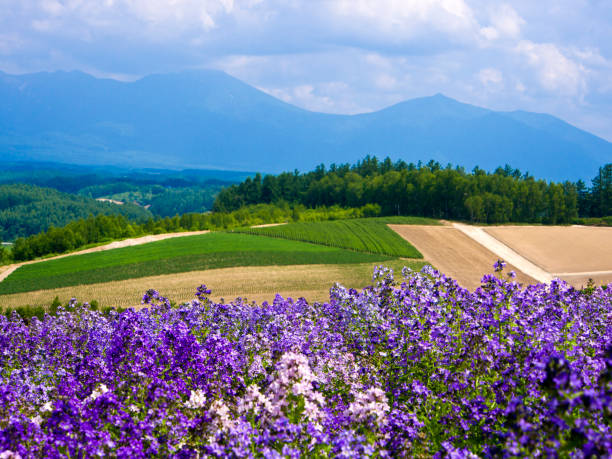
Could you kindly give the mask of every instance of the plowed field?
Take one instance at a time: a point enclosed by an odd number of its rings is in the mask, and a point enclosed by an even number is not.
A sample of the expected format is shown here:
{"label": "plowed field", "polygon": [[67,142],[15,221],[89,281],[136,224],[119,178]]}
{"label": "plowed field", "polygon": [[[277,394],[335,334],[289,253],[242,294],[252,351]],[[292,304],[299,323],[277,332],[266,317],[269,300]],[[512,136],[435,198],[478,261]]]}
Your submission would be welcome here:
{"label": "plowed field", "polygon": [[[411,243],[421,252],[426,260],[446,275],[454,278],[465,288],[473,289],[479,286],[482,275],[493,271],[493,265],[499,257],[486,248],[452,226],[388,225],[392,229]],[[535,283],[534,279],[524,274],[510,264],[506,269],[507,273],[513,269],[517,274],[517,281],[524,283]]]}

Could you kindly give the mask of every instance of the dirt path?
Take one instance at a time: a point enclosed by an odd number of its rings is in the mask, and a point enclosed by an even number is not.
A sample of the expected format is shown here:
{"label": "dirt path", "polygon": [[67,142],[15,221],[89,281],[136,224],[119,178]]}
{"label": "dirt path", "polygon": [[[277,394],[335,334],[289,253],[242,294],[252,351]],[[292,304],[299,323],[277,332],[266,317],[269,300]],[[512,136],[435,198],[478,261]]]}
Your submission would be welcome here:
{"label": "dirt path", "polygon": [[251,228],[262,228],[280,226],[285,225],[288,223],[286,222],[282,222],[280,223],[271,223],[267,224],[255,225],[251,226]]}
{"label": "dirt path", "polygon": [[457,223],[453,223],[453,227],[457,229],[495,254],[501,259],[511,264],[524,273],[539,282],[547,283],[553,280],[554,276],[537,265],[528,260],[511,248],[486,232],[481,228]]}
{"label": "dirt path", "polygon": [[55,259],[64,258],[70,256],[92,253],[133,246],[159,241],[172,238],[205,234],[210,231],[206,230],[204,231],[183,232],[162,234],[156,235],[149,235],[137,238],[126,239],[95,247],[75,252],[71,252],[53,257],[18,263],[2,267],[0,267],[0,283],[21,266],[38,263]]}
{"label": "dirt path", "polygon": [[[416,247],[423,255],[425,259],[442,272],[458,281],[465,288],[474,289],[481,285],[480,281],[483,275],[493,271],[493,265],[499,256],[458,229],[453,226],[399,225],[389,225],[389,227]],[[506,272],[513,270],[517,273],[517,281],[526,284],[536,283],[534,278],[524,273],[510,262],[507,267]]]}

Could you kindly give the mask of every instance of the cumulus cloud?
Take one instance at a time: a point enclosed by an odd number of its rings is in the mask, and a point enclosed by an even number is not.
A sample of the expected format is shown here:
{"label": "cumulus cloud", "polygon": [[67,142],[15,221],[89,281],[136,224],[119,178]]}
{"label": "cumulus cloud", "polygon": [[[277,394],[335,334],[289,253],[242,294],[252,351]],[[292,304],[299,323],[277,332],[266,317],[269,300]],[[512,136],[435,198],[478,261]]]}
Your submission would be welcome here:
{"label": "cumulus cloud", "polygon": [[516,51],[526,57],[529,64],[537,72],[538,80],[542,87],[548,91],[559,92],[565,95],[581,95],[587,90],[586,73],[586,69],[579,63],[565,56],[558,47],[553,44],[547,43],[535,43],[525,40],[517,44]]}
{"label": "cumulus cloud", "polygon": [[480,34],[489,40],[496,40],[502,38],[518,38],[521,33],[521,27],[525,24],[525,20],[518,14],[514,8],[507,4],[498,5],[490,7],[489,20],[490,24],[480,29]]}

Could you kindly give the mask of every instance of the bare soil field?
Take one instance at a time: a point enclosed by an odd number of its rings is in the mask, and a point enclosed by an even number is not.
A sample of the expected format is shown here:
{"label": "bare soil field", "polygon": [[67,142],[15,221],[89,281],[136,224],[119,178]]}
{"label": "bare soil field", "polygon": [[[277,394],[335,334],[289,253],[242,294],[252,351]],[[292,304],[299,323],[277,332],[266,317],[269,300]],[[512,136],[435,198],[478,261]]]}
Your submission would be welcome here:
{"label": "bare soil field", "polygon": [[[388,226],[412,244],[423,254],[424,258],[440,271],[458,281],[460,285],[466,288],[473,289],[481,285],[480,281],[483,275],[493,271],[493,265],[499,257],[489,250],[453,226],[390,225]],[[517,273],[516,281],[523,283],[536,283],[535,279],[525,274],[512,265],[507,265],[505,272],[513,270]]]}
{"label": "bare soil field", "polygon": [[[272,301],[276,293],[293,298],[305,297],[310,301],[329,301],[329,288],[337,281],[347,287],[360,288],[371,284],[373,265],[369,263],[350,265],[306,265],[228,268],[149,277],[122,281],[38,291],[0,296],[0,307],[17,307],[27,305],[37,305],[48,306],[56,295],[64,303],[74,296],[80,301],[97,300],[101,306],[128,307],[139,307],[142,296],[147,289],[154,288],[163,295],[177,302],[189,301],[193,299],[196,288],[201,284],[206,284],[212,291],[211,299],[218,301],[221,297],[228,302],[239,296],[245,297],[250,301]],[[385,263],[399,272],[406,262],[399,260]],[[412,269],[419,269],[424,263],[410,261]]]}
{"label": "bare soil field", "polygon": [[497,226],[495,227],[483,227],[484,231],[497,239],[527,259],[549,272],[555,277],[559,277],[578,287],[585,285],[590,277],[597,283],[612,283],[612,227],[560,226]]}

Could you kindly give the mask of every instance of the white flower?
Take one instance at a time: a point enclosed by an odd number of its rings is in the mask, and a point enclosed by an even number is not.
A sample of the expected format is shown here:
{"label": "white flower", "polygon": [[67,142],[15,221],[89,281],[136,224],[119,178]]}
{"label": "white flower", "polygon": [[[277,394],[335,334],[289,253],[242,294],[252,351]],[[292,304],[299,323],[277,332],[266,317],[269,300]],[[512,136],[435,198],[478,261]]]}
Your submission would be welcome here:
{"label": "white flower", "polygon": [[131,404],[128,408],[130,412],[135,413],[141,412],[140,411],[139,407],[133,404]]}
{"label": "white flower", "polygon": [[32,422],[38,426],[42,423],[43,419],[40,415],[37,415],[32,418],[31,419]]}
{"label": "white flower", "polygon": [[206,403],[206,397],[201,389],[198,389],[194,391],[192,389],[189,400],[185,404],[186,408],[196,409],[203,408]]}
{"label": "white flower", "polygon": [[356,394],[354,402],[349,405],[346,414],[359,422],[365,421],[370,419],[373,417],[378,422],[384,422],[385,416],[390,409],[385,393],[379,388],[371,388],[364,392],[360,392]]}
{"label": "white flower", "polygon": [[52,411],[52,405],[51,401],[47,401],[41,408],[40,411],[43,412],[48,412]]}
{"label": "white flower", "polygon": [[0,454],[0,459],[21,459],[21,457],[19,453],[13,452],[9,450],[6,450],[1,453]]}
{"label": "white flower", "polygon": [[96,399],[109,391],[108,387],[104,384],[100,384],[100,386],[91,393],[85,400],[85,402],[92,401]]}
{"label": "white flower", "polygon": [[221,400],[215,400],[211,405],[209,410],[212,415],[214,419],[213,423],[220,429],[226,431],[234,427],[235,423],[230,416],[230,412],[226,404]]}

